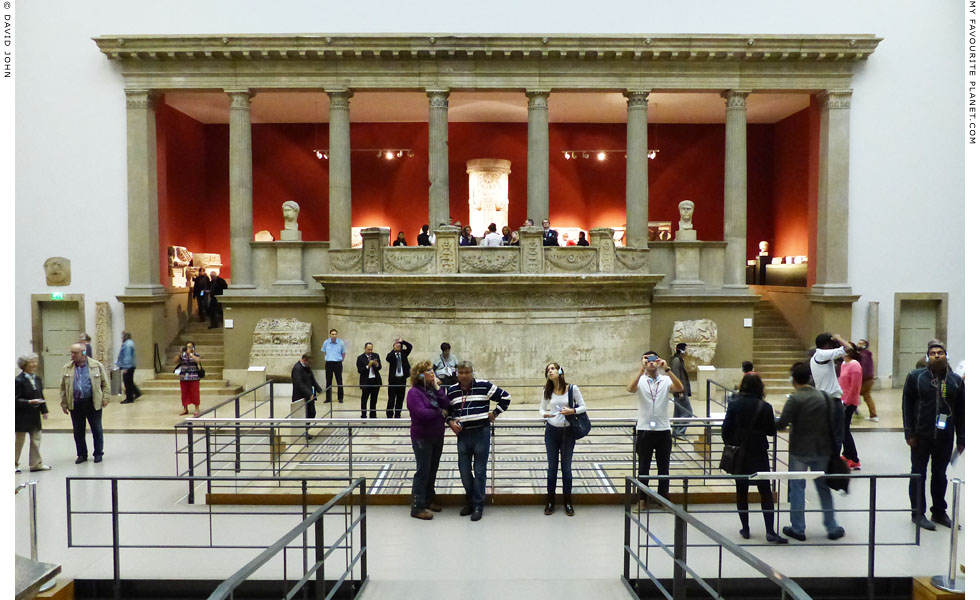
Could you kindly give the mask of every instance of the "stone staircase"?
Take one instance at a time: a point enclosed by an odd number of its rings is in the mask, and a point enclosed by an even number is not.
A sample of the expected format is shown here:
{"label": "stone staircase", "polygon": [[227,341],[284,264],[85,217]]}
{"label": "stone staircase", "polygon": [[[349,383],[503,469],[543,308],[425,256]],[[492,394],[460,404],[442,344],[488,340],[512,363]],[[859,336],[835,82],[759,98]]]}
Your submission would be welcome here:
{"label": "stone staircase", "polygon": [[206,396],[211,402],[233,396],[244,389],[240,386],[234,386],[221,378],[224,366],[223,334],[221,329],[208,329],[208,323],[191,320],[174,341],[172,345],[166,349],[161,359],[165,371],[156,374],[155,379],[145,381],[138,386],[145,395],[154,395],[180,396],[179,378],[173,371],[175,367],[174,360],[176,356],[187,342],[194,342],[201,359],[201,363],[206,372],[206,377],[200,383],[200,391],[203,403]]}
{"label": "stone staircase", "polygon": [[755,306],[753,325],[753,361],[756,372],[761,376],[766,387],[767,398],[772,403],[781,405],[787,394],[792,393],[794,389],[790,380],[789,368],[796,362],[807,359],[807,348],[799,339],[781,314],[769,300],[764,297]]}

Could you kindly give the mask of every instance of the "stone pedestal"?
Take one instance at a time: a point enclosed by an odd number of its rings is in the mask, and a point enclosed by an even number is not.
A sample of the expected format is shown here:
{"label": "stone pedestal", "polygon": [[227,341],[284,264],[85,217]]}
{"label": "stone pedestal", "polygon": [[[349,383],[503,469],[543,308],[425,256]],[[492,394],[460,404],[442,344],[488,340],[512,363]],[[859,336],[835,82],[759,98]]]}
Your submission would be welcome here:
{"label": "stone pedestal", "polygon": [[[280,242],[275,244],[276,252],[276,280],[272,285],[273,289],[285,291],[294,291],[298,288],[305,289],[307,285],[303,278],[303,255],[302,242]],[[296,230],[289,233],[300,233]]]}
{"label": "stone pedestal", "polygon": [[592,246],[598,249],[598,271],[602,273],[611,273],[615,272],[615,256],[614,233],[613,229],[609,228],[596,228],[590,230],[590,237]]}
{"label": "stone pedestal", "polygon": [[674,279],[671,283],[671,288],[694,292],[705,290],[705,284],[700,275],[701,253],[701,246],[699,242],[686,242],[674,241],[675,275]]}
{"label": "stone pedestal", "polygon": [[383,248],[387,246],[390,237],[390,228],[384,227],[372,227],[361,230],[363,249],[363,273],[382,273]]}
{"label": "stone pedestal", "polygon": [[458,273],[459,269],[459,237],[460,231],[458,227],[446,225],[448,226],[438,227],[433,230],[436,238],[435,244],[436,256],[436,272],[442,274]]}
{"label": "stone pedestal", "polygon": [[534,226],[529,226],[520,228],[521,270],[522,273],[540,273],[544,272],[543,235],[544,231],[542,227]]}
{"label": "stone pedestal", "polygon": [[697,241],[697,231],[692,229],[686,229],[682,230],[678,230],[675,235],[675,240],[683,242]]}
{"label": "stone pedestal", "polygon": [[302,232],[298,230],[281,230],[280,235],[280,241],[302,241]]}

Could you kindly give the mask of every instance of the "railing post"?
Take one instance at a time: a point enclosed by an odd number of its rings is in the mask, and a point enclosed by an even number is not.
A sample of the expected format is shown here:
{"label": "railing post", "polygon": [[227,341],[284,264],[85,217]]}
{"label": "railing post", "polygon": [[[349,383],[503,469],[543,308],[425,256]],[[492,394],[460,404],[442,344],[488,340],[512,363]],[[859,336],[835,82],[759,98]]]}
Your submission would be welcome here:
{"label": "railing post", "polygon": [[119,524],[118,479],[112,479],[110,483],[111,487],[111,519],[112,541],[113,571],[113,590],[114,598],[118,600],[121,596],[120,557]]}
{"label": "railing post", "polygon": [[236,421],[235,432],[235,473],[240,473],[241,469],[241,429],[239,420],[241,416],[240,409],[240,396],[235,396],[235,417]]}
{"label": "railing post", "polygon": [[207,493],[209,494],[212,492],[211,485],[212,467],[211,458],[210,435],[210,427],[205,424],[205,451],[206,475],[208,478],[206,484]]}
{"label": "railing post", "polygon": [[[325,554],[324,549],[324,531],[323,516],[321,515],[316,521],[314,526],[315,534],[315,557],[318,564],[316,574],[315,593],[314,595],[316,599],[322,599],[325,595],[325,566],[323,562]],[[304,561],[305,559],[305,549],[304,551]]]}
{"label": "railing post", "polygon": [[353,430],[352,426],[348,425],[348,477],[353,479]]}
{"label": "railing post", "polygon": [[874,596],[875,564],[876,517],[876,496],[877,476],[872,476],[869,482],[869,523],[868,556],[867,591],[868,599],[873,600]]}
{"label": "railing post", "polygon": [[682,563],[686,563],[687,553],[687,522],[679,515],[675,514],[674,519],[674,558],[673,579],[672,600],[686,600],[686,573]]}
{"label": "railing post", "polygon": [[360,531],[360,545],[363,552],[361,559],[361,585],[365,582],[368,576],[367,559],[368,554],[367,549],[367,520],[366,509],[366,479],[362,479],[360,486],[360,493],[361,497],[360,508],[360,516],[361,520]]}
{"label": "railing post", "polygon": [[269,387],[269,391],[270,399],[269,403],[270,407],[270,419],[275,418],[274,415],[274,382],[271,380],[268,381]]}
{"label": "railing post", "polygon": [[[308,492],[308,484],[306,479],[301,480],[302,510],[302,516],[301,521],[305,521],[308,515],[308,500],[307,496]],[[303,573],[308,573],[308,528],[305,528],[302,534]],[[315,597],[319,598],[322,596],[318,595]]]}
{"label": "railing post", "polygon": [[631,516],[632,480],[627,477],[625,486],[624,505],[624,535],[623,558],[623,578],[629,582],[629,572],[630,556],[629,549],[631,545]]}
{"label": "railing post", "polygon": [[952,523],[950,537],[950,548],[948,573],[946,576],[938,575],[933,577],[931,581],[933,586],[948,592],[965,592],[964,580],[956,578],[956,564],[958,556],[959,521],[959,504],[960,489],[963,482],[960,478],[953,478],[953,485],[952,508]]}
{"label": "railing post", "polygon": [[187,430],[188,466],[188,487],[188,504],[194,504],[195,498],[194,464],[193,435],[193,425],[188,425]]}

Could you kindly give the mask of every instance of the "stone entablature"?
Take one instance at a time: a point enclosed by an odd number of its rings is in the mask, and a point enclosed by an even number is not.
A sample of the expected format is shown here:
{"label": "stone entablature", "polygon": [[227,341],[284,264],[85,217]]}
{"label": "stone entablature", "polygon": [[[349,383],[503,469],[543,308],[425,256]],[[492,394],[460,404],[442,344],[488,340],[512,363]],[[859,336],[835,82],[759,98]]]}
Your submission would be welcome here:
{"label": "stone entablature", "polygon": [[[120,61],[128,88],[165,89],[213,89],[245,85],[264,88],[346,88],[383,87],[389,89],[459,88],[476,89],[545,87],[567,89],[727,89],[733,87],[776,89],[848,88],[854,63],[868,59],[882,39],[871,35],[653,35],[615,36],[591,35],[465,35],[461,36],[308,34],[304,35],[105,35],[94,39],[107,58]],[[389,64],[411,61],[435,63],[436,67],[392,69]],[[465,61],[466,69],[452,67]],[[189,71],[195,72],[192,78],[183,76]]]}

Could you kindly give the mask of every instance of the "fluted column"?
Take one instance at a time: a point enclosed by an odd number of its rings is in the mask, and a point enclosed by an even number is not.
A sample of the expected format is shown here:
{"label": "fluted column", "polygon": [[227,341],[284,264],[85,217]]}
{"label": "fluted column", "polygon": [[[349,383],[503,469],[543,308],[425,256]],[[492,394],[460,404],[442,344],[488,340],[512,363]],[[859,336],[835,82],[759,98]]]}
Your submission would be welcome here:
{"label": "fluted column", "polygon": [[444,89],[432,89],[427,91],[429,102],[429,163],[428,167],[429,181],[429,213],[428,222],[432,230],[440,224],[449,224],[449,191],[448,178],[449,164],[448,141],[448,123],[449,91]]}
{"label": "fluted column", "polygon": [[252,288],[252,277],[251,242],[253,238],[252,163],[250,103],[254,93],[250,90],[226,90],[230,98],[229,129],[229,197],[231,288]]}
{"label": "fluted column", "polygon": [[848,221],[849,189],[849,134],[851,90],[829,90],[818,94],[817,98],[820,108],[820,138],[817,217],[816,281],[812,292],[824,294],[850,294],[851,290],[848,284]]}
{"label": "fluted column", "polygon": [[549,140],[548,97],[551,91],[541,90],[527,90],[528,104],[528,153],[527,176],[527,214],[538,226],[549,214]]}
{"label": "fluted column", "polygon": [[331,249],[349,249],[351,245],[351,184],[350,117],[349,102],[351,95],[349,90],[326,90],[330,100],[329,129],[329,236]]}
{"label": "fluted column", "polygon": [[749,92],[742,90],[729,90],[721,93],[726,102],[724,204],[725,267],[724,287],[745,288],[747,212],[747,153],[746,130],[746,100]]}
{"label": "fluted column", "polygon": [[624,94],[627,99],[627,146],[626,169],[626,245],[630,247],[648,248],[649,195],[648,174],[648,114],[647,110],[649,91],[643,91],[629,91]]}
{"label": "fluted column", "polygon": [[156,150],[156,122],[155,109],[160,97],[150,90],[126,90],[127,140],[127,185],[128,209],[129,281],[125,291],[126,295],[147,295],[162,294],[164,289],[160,282],[160,254],[158,220],[158,204]]}

